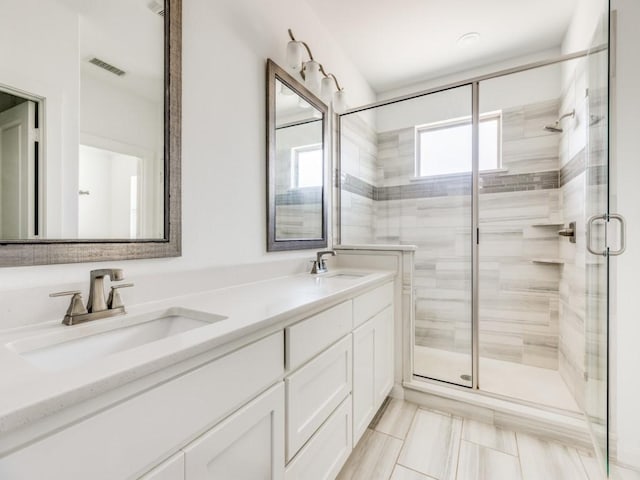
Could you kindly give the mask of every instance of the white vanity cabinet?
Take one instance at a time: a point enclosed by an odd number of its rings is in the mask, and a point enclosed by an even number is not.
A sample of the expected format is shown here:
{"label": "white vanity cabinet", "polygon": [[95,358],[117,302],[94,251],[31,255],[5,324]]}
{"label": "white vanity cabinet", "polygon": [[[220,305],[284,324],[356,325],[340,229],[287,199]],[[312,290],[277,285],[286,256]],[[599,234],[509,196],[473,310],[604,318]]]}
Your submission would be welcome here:
{"label": "white vanity cabinet", "polygon": [[39,431],[32,441],[0,458],[0,479],[23,480],[48,479],[139,480],[330,480],[335,478],[393,385],[393,283],[389,282],[342,301],[294,323],[285,319],[232,344],[226,344],[226,353],[212,351],[177,364],[159,382],[127,385],[126,396],[114,397],[110,391],[87,416],[73,415],[73,405],[59,412],[56,419],[65,422],[62,428]]}
{"label": "white vanity cabinet", "polygon": [[285,378],[286,392],[286,480],[334,479],[393,386],[393,283],[390,282],[289,327],[285,331],[287,349],[286,362],[289,373]]}
{"label": "white vanity cabinet", "polygon": [[284,334],[279,331],[128,399],[33,443],[0,459],[0,479],[23,480],[47,479],[56,480],[69,479],[114,480],[136,478],[179,450],[186,443],[217,423],[281,379],[284,372]]}

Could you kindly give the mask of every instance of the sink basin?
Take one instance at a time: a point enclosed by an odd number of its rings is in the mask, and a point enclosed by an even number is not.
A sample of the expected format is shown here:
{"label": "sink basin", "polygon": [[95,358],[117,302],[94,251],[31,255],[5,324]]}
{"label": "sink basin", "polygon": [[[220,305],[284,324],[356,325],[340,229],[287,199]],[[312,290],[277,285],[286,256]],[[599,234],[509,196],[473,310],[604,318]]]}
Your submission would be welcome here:
{"label": "sink basin", "polygon": [[[91,332],[80,337],[68,338],[72,331],[64,331],[57,335],[40,339],[36,337],[14,342],[8,346],[33,365],[43,370],[56,371],[78,366],[86,362],[154,342],[225,319],[226,317],[178,308],[174,308],[163,312],[139,317],[134,322],[105,331]],[[89,323],[82,326],[90,327]],[[96,329],[101,326],[96,324]]]}
{"label": "sink basin", "polygon": [[361,278],[366,276],[369,274],[363,273],[333,273],[335,274],[330,274],[325,276],[325,278],[334,278],[338,279],[351,280]]}

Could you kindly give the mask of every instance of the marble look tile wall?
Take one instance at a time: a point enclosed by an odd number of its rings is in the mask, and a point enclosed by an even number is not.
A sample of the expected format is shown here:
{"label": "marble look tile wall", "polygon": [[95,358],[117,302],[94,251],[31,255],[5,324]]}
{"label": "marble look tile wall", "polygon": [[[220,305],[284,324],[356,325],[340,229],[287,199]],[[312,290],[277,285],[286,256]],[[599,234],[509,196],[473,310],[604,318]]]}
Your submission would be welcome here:
{"label": "marble look tile wall", "polygon": [[[503,171],[481,173],[480,220],[480,302],[481,356],[547,368],[558,368],[559,328],[558,324],[560,271],[557,231],[562,220],[559,165],[559,135],[544,131],[542,127],[558,118],[559,100],[553,100],[503,111]],[[471,351],[471,215],[470,176],[465,174],[415,180],[414,128],[378,133],[376,150],[371,145],[371,132],[354,121],[343,123],[342,156],[347,158],[342,171],[342,243],[417,244],[415,271],[416,303],[416,344],[464,353]],[[377,166],[375,179],[369,166],[359,175],[361,149],[376,154]],[[365,165],[372,157],[365,155]]]}
{"label": "marble look tile wall", "polygon": [[375,205],[373,198],[373,187],[377,185],[377,163],[378,145],[377,134],[364,117],[359,114],[354,114],[342,118],[340,128],[340,178],[341,200],[340,204],[341,228],[341,244],[367,244],[374,243]]}
{"label": "marble look tile wall", "polygon": [[[560,256],[564,263],[560,278],[559,331],[559,372],[582,410],[585,406],[585,308],[586,304],[585,231],[586,155],[585,146],[586,142],[585,127],[570,119],[563,126],[559,151],[561,174],[562,216],[566,223],[576,221],[576,244],[560,240]],[[585,111],[584,92],[584,63],[580,60],[576,65],[574,71],[568,75],[568,80],[562,97],[561,105],[562,112],[576,109],[576,119],[584,118]]]}
{"label": "marble look tile wall", "polygon": [[[558,157],[559,136],[545,132],[541,127],[557,119],[558,101],[550,101],[503,111],[503,171],[481,173],[480,208],[480,343],[482,356],[553,369],[558,368],[558,300],[560,268],[559,263],[538,263],[533,260],[557,261],[559,255],[557,229],[562,217],[559,184]],[[375,189],[376,205],[375,243],[409,243],[417,245],[415,273],[416,297],[416,344],[464,353],[471,350],[471,266],[470,262],[471,222],[470,175],[454,175],[414,181],[414,147],[413,128],[379,134],[378,161],[381,172],[379,187]]]}

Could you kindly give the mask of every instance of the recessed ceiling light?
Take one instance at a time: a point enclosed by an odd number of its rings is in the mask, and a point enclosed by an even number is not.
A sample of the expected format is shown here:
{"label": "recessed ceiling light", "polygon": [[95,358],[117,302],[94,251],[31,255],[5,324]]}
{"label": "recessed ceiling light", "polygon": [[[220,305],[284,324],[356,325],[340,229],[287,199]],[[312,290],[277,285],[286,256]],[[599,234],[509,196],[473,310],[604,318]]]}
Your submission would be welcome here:
{"label": "recessed ceiling light", "polygon": [[475,44],[479,42],[480,38],[480,34],[477,32],[468,32],[460,37],[457,41],[457,44],[462,47],[467,47]]}

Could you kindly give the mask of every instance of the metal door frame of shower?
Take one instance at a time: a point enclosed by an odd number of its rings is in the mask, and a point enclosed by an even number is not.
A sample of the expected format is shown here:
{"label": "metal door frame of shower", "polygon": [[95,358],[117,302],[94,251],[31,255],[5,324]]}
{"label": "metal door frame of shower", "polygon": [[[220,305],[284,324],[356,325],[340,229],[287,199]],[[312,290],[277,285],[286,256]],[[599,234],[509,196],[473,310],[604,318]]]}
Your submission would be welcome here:
{"label": "metal door frame of shower", "polygon": [[[522,65],[424,90],[412,94],[408,94],[350,109],[342,114],[335,115],[334,142],[335,163],[334,167],[335,206],[336,221],[335,246],[339,247],[342,243],[341,190],[341,158],[340,137],[342,117],[380,107],[386,106],[461,87],[471,86],[472,120],[472,192],[471,199],[472,221],[471,230],[472,234],[471,257],[472,268],[471,281],[471,318],[472,342],[471,349],[472,371],[472,383],[471,387],[436,379],[423,378],[427,380],[431,380],[466,389],[479,390],[479,363],[480,359],[479,322],[479,200],[479,88],[480,82],[581,58],[608,48],[604,45],[599,48],[583,50],[549,59],[529,63]],[[404,378],[403,381],[408,381],[415,376],[413,369],[413,353],[409,355],[411,366],[410,378]],[[414,323],[409,334],[409,338],[412,348],[415,341]],[[403,367],[403,378],[407,372]]]}

